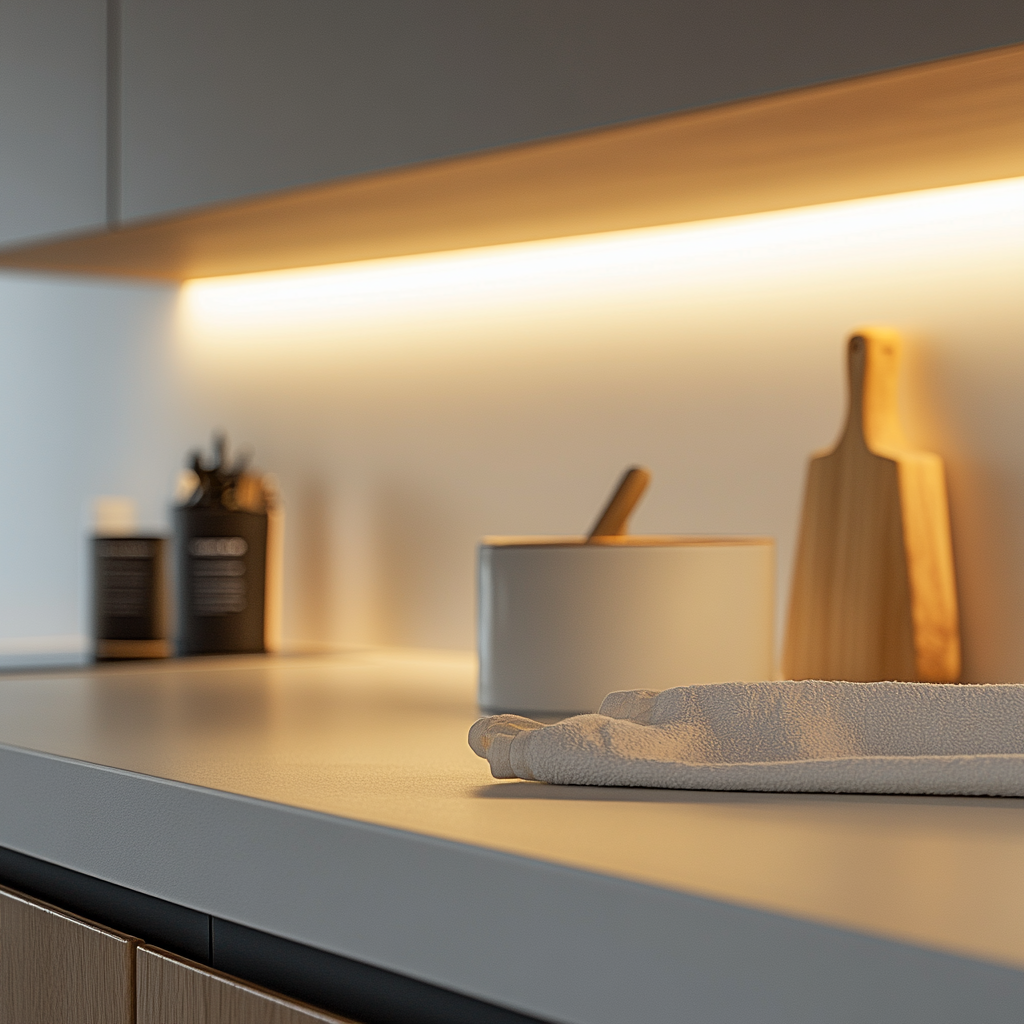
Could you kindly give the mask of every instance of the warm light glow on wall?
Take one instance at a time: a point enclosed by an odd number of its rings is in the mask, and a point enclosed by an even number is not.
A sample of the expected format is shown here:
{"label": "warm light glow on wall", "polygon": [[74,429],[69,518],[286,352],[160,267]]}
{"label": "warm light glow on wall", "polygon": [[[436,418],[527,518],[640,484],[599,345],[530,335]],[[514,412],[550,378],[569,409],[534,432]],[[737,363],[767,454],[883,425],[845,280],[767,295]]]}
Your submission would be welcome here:
{"label": "warm light glow on wall", "polygon": [[973,258],[995,263],[1016,246],[1009,226],[1024,213],[1024,177],[688,224],[303,269],[197,280],[183,286],[179,313],[182,341],[206,351],[272,350],[416,343],[444,336],[446,322],[479,323],[481,344],[503,331],[502,318],[519,318],[526,307],[549,318],[594,316],[618,304],[663,303],[742,281],[744,296],[752,289],[771,289],[778,275],[806,275],[810,283],[827,260],[829,274],[855,273],[866,258],[876,266],[892,259],[894,275],[912,275],[933,256],[936,225],[941,225],[943,245],[977,245],[982,236],[988,241]]}
{"label": "warm light glow on wall", "polygon": [[654,484],[637,516],[637,532],[769,534],[778,540],[779,610],[785,610],[807,455],[833,442],[845,415],[844,346],[850,329],[865,322],[892,324],[908,338],[900,408],[912,442],[947,458],[968,671],[971,678],[1019,678],[1024,654],[1018,622],[1024,608],[1021,501],[1024,368],[1024,177],[659,228],[191,282],[180,290],[170,369],[185,382],[181,400],[196,426],[192,444],[220,425],[280,476],[288,509],[291,636],[467,649],[472,646],[474,546],[483,534],[570,533],[584,530],[621,467],[638,462],[654,469]]}

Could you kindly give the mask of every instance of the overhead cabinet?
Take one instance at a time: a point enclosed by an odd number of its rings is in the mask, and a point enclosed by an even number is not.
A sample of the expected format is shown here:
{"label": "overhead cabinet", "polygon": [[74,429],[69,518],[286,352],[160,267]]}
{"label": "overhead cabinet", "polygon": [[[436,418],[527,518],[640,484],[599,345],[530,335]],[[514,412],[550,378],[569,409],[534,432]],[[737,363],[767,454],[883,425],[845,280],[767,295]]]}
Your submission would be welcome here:
{"label": "overhead cabinet", "polygon": [[1020,14],[1003,0],[985,0],[944,10],[913,0],[890,4],[811,4],[789,1],[722,0],[713,4],[659,0],[581,3],[576,0],[432,0],[265,0],[257,5],[228,0],[121,0],[121,217],[127,222],[323,181],[391,169],[836,80],[1021,40]]}
{"label": "overhead cabinet", "polygon": [[1024,46],[1014,46],[839,82],[376,174],[356,176],[66,240],[0,251],[0,265],[178,281],[185,279],[308,266],[677,223],[1024,175],[1024,119],[1018,99],[1024,89]]}
{"label": "overhead cabinet", "polygon": [[102,0],[0,0],[0,244],[102,228],[106,224],[107,4]]}
{"label": "overhead cabinet", "polygon": [[[469,0],[268,0],[255,6],[231,0],[0,0],[0,247],[0,265],[169,279],[306,265],[682,221],[1021,173],[1008,156],[1013,84],[985,82],[981,65],[1024,34],[1016,5],[990,0],[939,17],[931,4],[833,5],[729,0],[715,5],[639,0],[633,4],[530,0],[483,4]],[[921,72],[921,62],[969,52],[967,79]],[[902,92],[863,84],[876,81],[908,85]]]}

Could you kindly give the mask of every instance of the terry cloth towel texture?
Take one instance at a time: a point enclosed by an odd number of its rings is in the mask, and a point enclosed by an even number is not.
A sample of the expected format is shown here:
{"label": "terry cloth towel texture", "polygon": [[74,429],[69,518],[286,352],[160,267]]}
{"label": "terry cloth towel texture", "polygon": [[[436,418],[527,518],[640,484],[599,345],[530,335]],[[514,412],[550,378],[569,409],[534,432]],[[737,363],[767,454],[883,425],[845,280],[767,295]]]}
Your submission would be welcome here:
{"label": "terry cloth towel texture", "polygon": [[469,731],[471,749],[488,760],[494,778],[517,778],[557,784],[751,791],[1024,796],[1024,684],[953,685],[903,682],[770,681],[689,685],[661,691],[639,690],[610,693],[596,714],[582,714],[548,726],[508,713],[481,719]]}

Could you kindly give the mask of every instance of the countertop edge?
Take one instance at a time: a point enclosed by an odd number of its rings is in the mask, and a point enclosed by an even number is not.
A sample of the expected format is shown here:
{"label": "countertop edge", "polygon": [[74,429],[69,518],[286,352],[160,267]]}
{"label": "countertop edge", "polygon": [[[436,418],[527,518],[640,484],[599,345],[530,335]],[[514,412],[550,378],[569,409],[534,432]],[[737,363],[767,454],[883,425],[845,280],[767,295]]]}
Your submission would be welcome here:
{"label": "countertop edge", "polygon": [[851,1020],[1010,1021],[1024,1004],[1024,972],[702,897],[420,834],[0,744],[0,845],[149,895],[535,1016],[569,1022],[676,1021],[683,1005],[702,1022]]}

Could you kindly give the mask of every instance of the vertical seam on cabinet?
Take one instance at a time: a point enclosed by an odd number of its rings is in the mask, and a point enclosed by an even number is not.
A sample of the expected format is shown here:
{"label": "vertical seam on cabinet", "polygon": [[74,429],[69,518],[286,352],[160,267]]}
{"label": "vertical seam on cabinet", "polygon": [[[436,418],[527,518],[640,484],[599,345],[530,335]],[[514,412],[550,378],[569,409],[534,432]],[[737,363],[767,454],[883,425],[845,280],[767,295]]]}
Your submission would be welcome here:
{"label": "vertical seam on cabinet", "polygon": [[121,0],[106,0],[106,219],[108,228],[118,227],[121,217],[121,11]]}
{"label": "vertical seam on cabinet", "polygon": [[129,1019],[132,1024],[137,1024],[138,1008],[138,990],[137,959],[138,951],[141,941],[133,938],[129,943]]}

